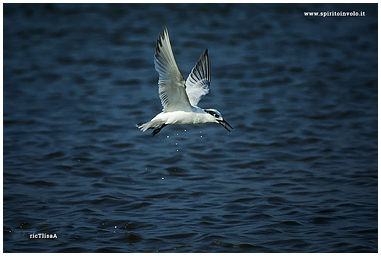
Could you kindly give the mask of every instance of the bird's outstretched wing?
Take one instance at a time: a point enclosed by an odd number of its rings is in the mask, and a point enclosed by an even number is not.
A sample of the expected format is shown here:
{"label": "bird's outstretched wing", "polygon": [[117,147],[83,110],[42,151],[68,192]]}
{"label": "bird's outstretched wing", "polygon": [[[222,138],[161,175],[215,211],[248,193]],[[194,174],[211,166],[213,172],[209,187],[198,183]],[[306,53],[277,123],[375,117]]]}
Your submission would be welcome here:
{"label": "bird's outstretched wing", "polygon": [[156,70],[159,74],[159,82],[158,80],[159,94],[164,112],[179,111],[177,110],[187,111],[191,111],[192,108],[189,101],[187,94],[185,90],[185,81],[180,72],[177,66],[172,50],[167,29],[168,28],[164,27],[162,36],[160,33],[157,43],[155,55],[154,60]]}
{"label": "bird's outstretched wing", "polygon": [[210,63],[209,59],[208,50],[206,49],[204,53],[200,58],[196,65],[192,70],[187,79],[185,84],[186,86],[186,90],[191,106],[197,106],[198,102],[209,92],[210,80],[211,80],[210,75]]}

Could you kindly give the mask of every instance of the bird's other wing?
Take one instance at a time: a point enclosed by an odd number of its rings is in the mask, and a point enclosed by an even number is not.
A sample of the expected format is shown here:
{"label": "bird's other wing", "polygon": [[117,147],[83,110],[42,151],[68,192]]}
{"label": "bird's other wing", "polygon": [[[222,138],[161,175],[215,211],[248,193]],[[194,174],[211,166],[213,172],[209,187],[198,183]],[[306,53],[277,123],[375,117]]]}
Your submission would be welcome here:
{"label": "bird's other wing", "polygon": [[191,111],[191,106],[185,90],[185,82],[177,66],[172,50],[167,29],[168,28],[164,27],[162,36],[161,33],[157,42],[155,54],[154,58],[155,68],[159,75],[158,88],[159,86],[159,97],[160,97],[164,112],[179,111],[177,110],[187,111]]}
{"label": "bird's other wing", "polygon": [[204,53],[199,60],[195,66],[192,70],[187,79],[185,84],[186,86],[186,90],[191,106],[197,106],[198,102],[209,92],[210,80],[211,82],[210,73],[210,63],[209,59],[208,50],[206,49]]}

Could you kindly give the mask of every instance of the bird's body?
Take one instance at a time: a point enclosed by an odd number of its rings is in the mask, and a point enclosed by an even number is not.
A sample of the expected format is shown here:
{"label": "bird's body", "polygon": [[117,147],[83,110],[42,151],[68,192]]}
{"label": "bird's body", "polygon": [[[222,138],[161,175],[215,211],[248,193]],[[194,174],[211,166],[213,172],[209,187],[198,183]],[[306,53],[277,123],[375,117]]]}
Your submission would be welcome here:
{"label": "bird's body", "polygon": [[142,126],[146,125],[143,131],[152,127],[153,126],[155,126],[163,124],[200,124],[210,122],[214,122],[215,118],[205,112],[200,108],[195,107],[192,111],[180,111],[166,112],[162,112],[157,115],[149,122],[145,124]]}
{"label": "bird's body", "polygon": [[157,44],[155,55],[155,68],[159,75],[159,94],[163,107],[163,111],[157,115],[150,121],[146,123],[136,125],[143,131],[150,129],[154,129],[152,134],[154,135],[167,125],[184,124],[199,124],[211,122],[219,123],[230,132],[227,126],[232,128],[222,117],[218,111],[214,109],[200,109],[197,105],[201,98],[209,92],[210,78],[210,66],[208,50],[205,51],[196,65],[192,70],[186,81],[185,81],[180,72],[175,61],[170,43],[167,29],[164,26],[163,35],[160,35]]}

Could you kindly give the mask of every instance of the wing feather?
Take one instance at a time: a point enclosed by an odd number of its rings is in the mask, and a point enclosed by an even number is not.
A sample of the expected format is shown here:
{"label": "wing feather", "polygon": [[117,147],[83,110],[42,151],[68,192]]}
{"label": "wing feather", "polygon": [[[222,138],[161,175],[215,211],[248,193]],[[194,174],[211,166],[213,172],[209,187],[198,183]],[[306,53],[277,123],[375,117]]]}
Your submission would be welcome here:
{"label": "wing feather", "polygon": [[168,28],[164,27],[162,35],[160,34],[158,39],[154,58],[155,68],[159,75],[158,88],[159,86],[159,96],[163,107],[163,111],[166,112],[181,110],[184,111],[191,111],[192,108],[189,101],[187,94],[185,90],[185,81],[180,72],[177,66],[172,50],[167,29]]}
{"label": "wing feather", "polygon": [[209,93],[209,88],[211,79],[210,74],[210,64],[208,52],[207,48],[204,53],[200,58],[196,65],[192,70],[187,79],[185,84],[188,97],[191,105],[196,107],[198,103],[202,98],[202,97]]}

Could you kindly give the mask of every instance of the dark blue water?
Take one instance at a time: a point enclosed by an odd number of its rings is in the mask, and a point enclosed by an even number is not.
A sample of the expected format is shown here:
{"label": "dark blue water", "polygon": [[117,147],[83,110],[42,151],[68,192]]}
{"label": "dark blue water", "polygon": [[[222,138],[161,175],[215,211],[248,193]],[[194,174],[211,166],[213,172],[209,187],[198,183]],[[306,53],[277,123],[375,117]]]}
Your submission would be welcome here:
{"label": "dark blue water", "polygon": [[[378,246],[378,127],[377,44],[378,22],[377,4],[312,5],[300,4],[283,5],[275,4],[199,5],[171,4],[164,5],[132,4],[103,5],[77,4],[4,4],[3,173],[3,252],[378,252]],[[234,128],[231,134],[217,124],[166,127],[154,137],[137,129],[134,124],[148,121],[161,110],[157,89],[158,75],[154,69],[153,58],[157,38],[163,26],[167,26],[178,65],[185,78],[205,49],[209,49],[212,68],[211,92],[198,104],[203,108],[217,108]],[[304,17],[304,11],[365,11],[364,17]]]}

